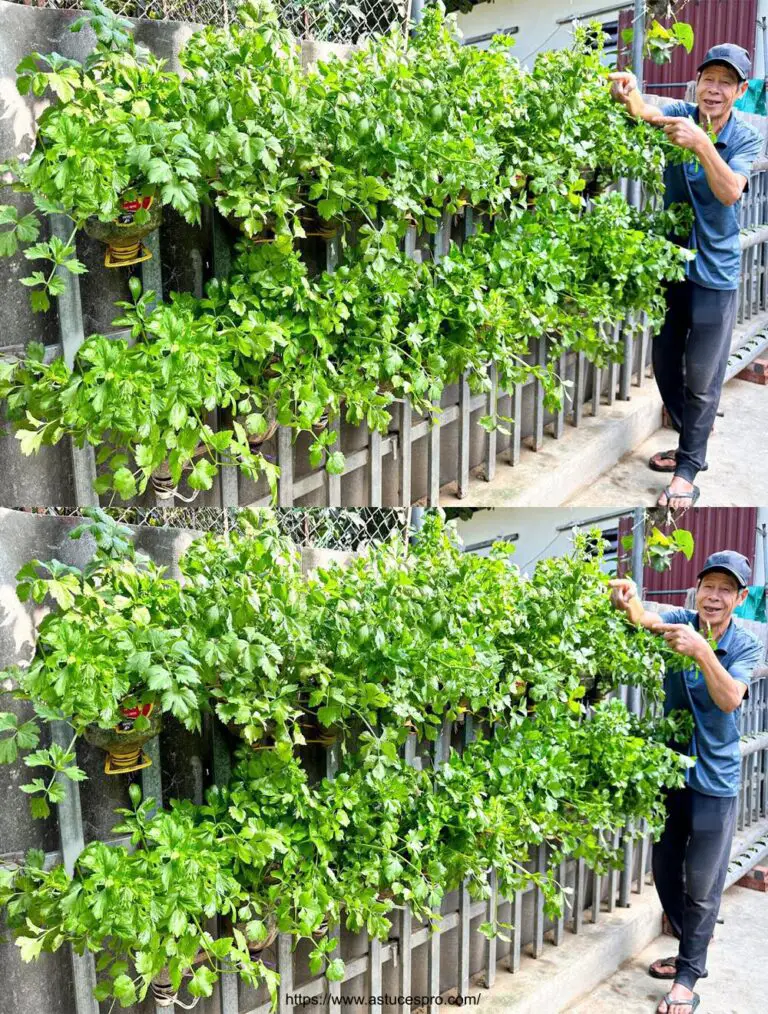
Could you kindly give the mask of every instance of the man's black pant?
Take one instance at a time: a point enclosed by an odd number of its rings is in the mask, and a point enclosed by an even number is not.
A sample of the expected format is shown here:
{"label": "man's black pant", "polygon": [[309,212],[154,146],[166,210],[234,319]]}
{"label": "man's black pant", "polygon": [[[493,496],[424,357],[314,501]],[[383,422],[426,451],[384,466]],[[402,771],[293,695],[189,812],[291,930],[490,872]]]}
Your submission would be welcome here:
{"label": "man's black pant", "polygon": [[710,289],[688,280],[668,286],[666,319],[660,333],[653,342],[653,366],[658,387],[672,423],[679,434],[676,474],[692,482],[704,465],[708,438],[717,413],[737,310],[737,291]]}
{"label": "man's black pant", "polygon": [[653,873],[658,894],[673,931],[679,939],[676,981],[691,989],[706,970],[707,949],[717,920],[736,822],[737,799],[708,796],[689,788],[669,792],[667,799],[667,821],[661,840],[653,847]]}

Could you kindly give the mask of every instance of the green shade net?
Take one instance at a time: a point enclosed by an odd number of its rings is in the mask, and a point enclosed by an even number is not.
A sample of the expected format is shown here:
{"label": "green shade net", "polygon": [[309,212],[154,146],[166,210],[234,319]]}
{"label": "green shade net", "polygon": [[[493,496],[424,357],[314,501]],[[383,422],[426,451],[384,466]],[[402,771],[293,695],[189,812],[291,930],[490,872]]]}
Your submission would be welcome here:
{"label": "green shade net", "polygon": [[748,590],[748,595],[744,602],[737,607],[734,611],[735,615],[743,619],[761,622],[768,622],[766,614],[766,590],[765,586],[751,586]]}
{"label": "green shade net", "polygon": [[734,107],[744,112],[766,115],[766,81],[762,78],[749,80],[747,92],[736,101]]}

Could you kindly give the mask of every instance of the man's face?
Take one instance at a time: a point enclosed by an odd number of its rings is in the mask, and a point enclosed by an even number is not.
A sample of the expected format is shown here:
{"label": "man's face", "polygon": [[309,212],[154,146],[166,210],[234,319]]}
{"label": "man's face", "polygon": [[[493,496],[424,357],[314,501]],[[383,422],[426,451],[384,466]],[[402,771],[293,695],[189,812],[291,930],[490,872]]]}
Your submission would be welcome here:
{"label": "man's face", "polygon": [[733,576],[724,572],[713,571],[705,575],[698,584],[696,599],[696,607],[703,625],[708,625],[716,629],[725,629],[736,606],[745,599],[746,589],[742,590]]}
{"label": "man's face", "polygon": [[697,102],[703,119],[709,118],[716,121],[725,121],[729,117],[735,101],[746,89],[748,83],[740,81],[735,71],[727,65],[714,64],[705,68],[699,76],[697,83]]}

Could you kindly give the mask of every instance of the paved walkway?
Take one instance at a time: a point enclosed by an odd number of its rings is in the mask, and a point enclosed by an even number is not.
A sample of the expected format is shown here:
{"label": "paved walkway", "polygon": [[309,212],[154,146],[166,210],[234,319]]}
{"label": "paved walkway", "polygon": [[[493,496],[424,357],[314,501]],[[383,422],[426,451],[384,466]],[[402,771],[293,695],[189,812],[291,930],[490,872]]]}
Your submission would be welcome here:
{"label": "paved walkway", "polygon": [[[696,481],[702,492],[698,506],[739,506],[768,505],[768,471],[766,455],[768,447],[768,387],[736,379],[724,387],[721,404],[726,416],[717,419],[708,447],[708,471],[700,474]],[[601,476],[567,500],[565,506],[579,506],[622,507],[628,504],[651,506],[664,484],[665,476],[651,471],[647,466],[648,459],[654,452],[676,446],[676,434],[670,429],[660,429]],[[768,997],[764,1009],[768,1012]]]}
{"label": "paved walkway", "polygon": [[[697,1014],[765,1014],[768,1009],[768,895],[736,886],[725,893],[721,913],[725,923],[716,927],[715,940],[710,948],[708,960],[709,977],[696,985],[702,1001]],[[664,984],[649,977],[646,970],[654,959],[675,953],[675,940],[667,936],[662,936],[574,1006],[568,1008],[569,1014],[651,1014],[664,991]]]}

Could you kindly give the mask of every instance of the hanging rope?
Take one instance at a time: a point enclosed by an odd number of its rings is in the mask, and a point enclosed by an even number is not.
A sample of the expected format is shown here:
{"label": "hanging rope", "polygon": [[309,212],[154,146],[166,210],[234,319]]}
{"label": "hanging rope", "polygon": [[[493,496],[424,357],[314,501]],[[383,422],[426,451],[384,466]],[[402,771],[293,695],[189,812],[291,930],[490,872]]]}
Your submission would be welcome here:
{"label": "hanging rope", "polygon": [[174,992],[170,984],[160,983],[152,981],[152,991],[155,1002],[158,1007],[162,1007],[169,1008],[175,1005],[185,1010],[191,1010],[195,1008],[199,1001],[199,997],[192,998],[191,1002],[187,1004],[178,999],[178,994]]}

